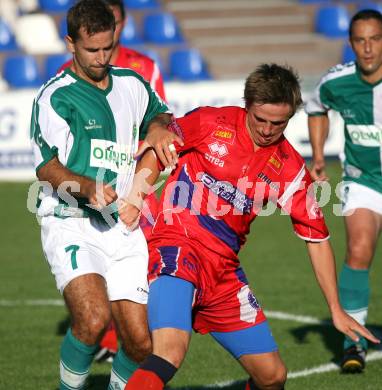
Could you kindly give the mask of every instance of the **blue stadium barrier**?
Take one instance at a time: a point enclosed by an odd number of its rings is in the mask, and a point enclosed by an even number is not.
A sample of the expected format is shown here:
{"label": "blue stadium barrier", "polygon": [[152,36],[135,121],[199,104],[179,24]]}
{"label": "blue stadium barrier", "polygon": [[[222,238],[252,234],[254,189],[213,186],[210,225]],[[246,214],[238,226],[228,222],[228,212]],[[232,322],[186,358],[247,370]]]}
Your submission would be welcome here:
{"label": "blue stadium barrier", "polygon": [[10,27],[6,22],[1,19],[0,20],[0,51],[6,51],[17,50],[18,46],[16,42],[15,37]]}
{"label": "blue stadium barrier", "polygon": [[375,10],[382,13],[382,4],[373,2],[361,2],[357,7],[356,12],[357,12],[364,9],[370,9]]}
{"label": "blue stadium barrier", "polygon": [[354,52],[348,42],[345,42],[343,46],[342,57],[342,63],[346,63],[348,62],[355,61],[356,57]]}
{"label": "blue stadium barrier", "polygon": [[163,12],[148,14],[144,16],[143,23],[144,37],[145,41],[157,44],[169,44],[180,43],[184,42],[179,26],[175,18],[172,14]]}
{"label": "blue stadium barrier", "polygon": [[330,5],[321,7],[317,10],[315,20],[315,31],[324,35],[329,38],[337,38],[346,37],[348,34],[348,29],[350,21],[350,17],[346,7],[339,5]]}
{"label": "blue stadium barrier", "polygon": [[141,9],[154,8],[158,8],[159,6],[159,2],[158,4],[157,0],[124,0],[124,3],[128,10],[129,9]]}
{"label": "blue stadium barrier", "polygon": [[54,54],[46,56],[44,62],[44,82],[48,80],[57,74],[58,71],[61,66],[70,59],[73,57],[70,53],[63,53],[61,54]]}
{"label": "blue stadium barrier", "polygon": [[36,60],[33,56],[25,55],[16,55],[12,56],[8,56],[4,61],[3,66],[3,76],[4,80],[8,83],[11,88],[33,88],[41,86],[42,82],[39,72],[38,66]]}
{"label": "blue stadium barrier", "polygon": [[71,7],[74,5],[74,0],[39,0],[39,4],[41,9],[45,12],[50,13],[56,13],[65,12]]}
{"label": "blue stadium barrier", "polygon": [[133,15],[129,14],[127,16],[127,21],[121,33],[120,40],[121,44],[127,46],[133,45],[136,44],[141,44],[143,40],[138,29],[134,18]]}
{"label": "blue stadium barrier", "polygon": [[199,51],[195,49],[177,49],[170,52],[169,60],[170,74],[173,78],[179,79],[183,81],[188,81],[207,80],[212,79],[207,69],[207,66],[201,55]]}

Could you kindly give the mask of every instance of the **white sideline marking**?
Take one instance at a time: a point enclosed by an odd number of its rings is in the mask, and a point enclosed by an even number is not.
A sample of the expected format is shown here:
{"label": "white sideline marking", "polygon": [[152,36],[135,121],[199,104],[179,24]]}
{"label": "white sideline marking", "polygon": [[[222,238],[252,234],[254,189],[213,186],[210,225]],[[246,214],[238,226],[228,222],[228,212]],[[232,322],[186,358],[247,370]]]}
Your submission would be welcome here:
{"label": "white sideline marking", "polygon": [[1,299],[0,302],[0,306],[2,307],[23,306],[64,306],[64,301],[61,299],[47,299],[25,300],[7,300]]}
{"label": "white sideline marking", "polygon": [[308,316],[297,315],[289,313],[282,312],[276,311],[269,311],[265,310],[264,312],[267,318],[277,319],[284,320],[294,321],[302,323],[312,324],[323,325],[331,325],[331,321],[325,321],[314,317]]}

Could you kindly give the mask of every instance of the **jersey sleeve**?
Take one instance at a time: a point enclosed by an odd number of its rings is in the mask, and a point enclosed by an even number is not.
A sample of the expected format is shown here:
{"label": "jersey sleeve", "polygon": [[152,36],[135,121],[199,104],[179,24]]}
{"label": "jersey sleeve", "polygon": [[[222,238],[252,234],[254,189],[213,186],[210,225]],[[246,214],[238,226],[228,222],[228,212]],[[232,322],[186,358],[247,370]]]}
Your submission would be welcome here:
{"label": "jersey sleeve", "polygon": [[306,241],[310,241],[317,242],[329,239],[329,233],[325,223],[323,214],[316,200],[313,183],[309,173],[304,164],[292,182],[287,184],[284,191],[278,202],[279,207],[285,212],[290,215],[295,234]]}
{"label": "jersey sleeve", "polygon": [[324,115],[335,105],[335,101],[330,88],[330,84],[327,79],[329,75],[325,75],[320,81],[314,90],[313,94],[310,99],[308,99],[305,109],[307,115],[312,116]]}
{"label": "jersey sleeve", "polygon": [[148,98],[146,110],[140,128],[139,137],[140,141],[144,139],[147,133],[148,126],[151,120],[155,118],[158,115],[162,113],[171,113],[167,105],[164,100],[160,97],[158,93],[151,88],[150,84],[141,77],[141,82],[143,83],[148,94]]}
{"label": "jersey sleeve", "polygon": [[67,123],[62,117],[58,115],[50,105],[41,101],[35,100],[33,104],[31,123],[31,140],[34,157],[35,170],[37,171],[54,157],[58,156],[61,162],[65,164],[65,157],[68,147],[67,143],[69,128]]}

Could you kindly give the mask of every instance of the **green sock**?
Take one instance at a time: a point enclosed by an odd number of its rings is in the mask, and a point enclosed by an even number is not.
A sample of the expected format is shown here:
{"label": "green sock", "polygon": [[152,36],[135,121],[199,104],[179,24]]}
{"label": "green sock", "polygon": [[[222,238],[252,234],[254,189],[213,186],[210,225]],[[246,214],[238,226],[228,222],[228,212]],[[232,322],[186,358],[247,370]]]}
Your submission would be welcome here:
{"label": "green sock", "polygon": [[[369,270],[359,270],[351,268],[344,263],[339,279],[339,295],[341,304],[345,311],[352,317],[357,320],[360,324],[365,325],[368,310],[369,296]],[[344,350],[355,343],[353,341],[345,335]],[[360,343],[364,349],[367,349],[367,342],[365,338],[360,337]]]}
{"label": "green sock", "polygon": [[138,364],[130,359],[124,352],[121,347],[120,347],[113,361],[110,381],[109,385],[108,390],[123,390],[128,380],[136,369],[138,368]]}
{"label": "green sock", "polygon": [[60,363],[60,390],[65,390],[82,389],[84,385],[89,372],[89,368],[90,366],[98,346],[97,345],[89,346],[83,343],[75,337],[73,335],[70,328],[69,328],[61,346]]}

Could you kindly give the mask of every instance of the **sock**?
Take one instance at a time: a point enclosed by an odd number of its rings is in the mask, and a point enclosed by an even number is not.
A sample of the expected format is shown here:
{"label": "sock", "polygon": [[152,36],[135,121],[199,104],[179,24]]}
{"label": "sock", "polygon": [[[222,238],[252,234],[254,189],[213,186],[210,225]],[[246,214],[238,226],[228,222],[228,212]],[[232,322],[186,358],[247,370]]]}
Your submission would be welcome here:
{"label": "sock", "polygon": [[177,370],[176,367],[166,360],[156,355],[152,354],[145,359],[145,360],[140,366],[140,367],[132,376],[128,382],[124,390],[162,390],[165,384],[167,384],[175,374]]}
{"label": "sock", "polygon": [[121,347],[114,358],[112,366],[110,381],[109,385],[108,390],[120,390],[124,389],[127,382],[134,372],[138,367],[138,364],[127,357]]}
{"label": "sock", "polygon": [[[352,269],[344,263],[339,279],[339,295],[341,304],[346,312],[353,318],[363,325],[365,325],[368,310],[369,296],[369,270],[360,270]],[[354,341],[353,341],[345,335],[344,349],[346,349],[352,345],[354,345]],[[367,349],[367,342],[365,338],[360,337],[360,343],[364,349]]]}
{"label": "sock", "polygon": [[164,384],[162,381],[154,372],[145,370],[138,368],[140,369],[136,370],[127,383],[124,390],[163,390]]}
{"label": "sock", "polygon": [[93,359],[95,353],[98,347],[97,345],[89,346],[83,343],[73,335],[70,328],[69,328],[61,346],[60,361],[60,390],[68,390],[81,389],[84,385],[89,372],[89,368]]}
{"label": "sock", "polygon": [[114,353],[116,353],[118,349],[118,341],[114,323],[115,322],[111,321],[108,328],[99,344],[101,348],[105,348]]}

